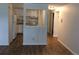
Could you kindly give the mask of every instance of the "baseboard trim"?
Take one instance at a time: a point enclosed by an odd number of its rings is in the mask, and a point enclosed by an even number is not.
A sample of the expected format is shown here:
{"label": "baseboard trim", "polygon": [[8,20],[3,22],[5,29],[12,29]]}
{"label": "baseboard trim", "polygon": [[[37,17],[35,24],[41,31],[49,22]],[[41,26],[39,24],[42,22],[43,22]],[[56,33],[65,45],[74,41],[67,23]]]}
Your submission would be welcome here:
{"label": "baseboard trim", "polygon": [[59,39],[57,40],[66,48],[74,55],[79,55],[76,53],[72,50],[64,43]]}
{"label": "baseboard trim", "polygon": [[53,37],[59,37],[57,35],[53,35]]}
{"label": "baseboard trim", "polygon": [[9,45],[0,45],[0,47],[9,47]]}

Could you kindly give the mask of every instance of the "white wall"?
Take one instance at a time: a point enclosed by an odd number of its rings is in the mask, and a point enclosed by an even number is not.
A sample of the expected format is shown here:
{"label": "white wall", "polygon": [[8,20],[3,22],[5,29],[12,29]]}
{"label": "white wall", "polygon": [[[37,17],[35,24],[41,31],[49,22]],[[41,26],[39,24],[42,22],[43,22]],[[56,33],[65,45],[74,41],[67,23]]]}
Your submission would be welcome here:
{"label": "white wall", "polygon": [[8,4],[4,3],[6,4],[0,4],[0,45],[8,45],[9,36],[8,33],[9,35],[8,28]]}
{"label": "white wall", "polygon": [[[59,26],[59,40],[61,41],[67,46],[75,53],[79,54],[79,4],[69,4],[65,6],[62,6],[64,7],[60,9],[60,20],[59,18],[60,23],[58,24]],[[62,23],[61,21],[62,18]]]}

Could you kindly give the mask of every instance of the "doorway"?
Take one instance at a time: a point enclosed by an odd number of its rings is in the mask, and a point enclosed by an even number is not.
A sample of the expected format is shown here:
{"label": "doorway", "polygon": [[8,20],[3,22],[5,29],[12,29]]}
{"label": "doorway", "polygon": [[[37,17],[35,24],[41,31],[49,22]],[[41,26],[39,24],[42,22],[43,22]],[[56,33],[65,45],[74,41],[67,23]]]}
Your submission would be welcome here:
{"label": "doorway", "polygon": [[10,48],[14,48],[19,47],[23,45],[23,4],[12,3],[14,4],[9,4],[9,10],[8,8],[9,12],[9,16],[8,14],[9,18],[9,44]]}
{"label": "doorway", "polygon": [[51,33],[53,36],[54,24],[54,13],[50,13],[50,17],[51,23]]}
{"label": "doorway", "polygon": [[54,31],[54,12],[53,12],[50,10],[49,9],[48,16],[48,34],[52,35],[53,37]]}

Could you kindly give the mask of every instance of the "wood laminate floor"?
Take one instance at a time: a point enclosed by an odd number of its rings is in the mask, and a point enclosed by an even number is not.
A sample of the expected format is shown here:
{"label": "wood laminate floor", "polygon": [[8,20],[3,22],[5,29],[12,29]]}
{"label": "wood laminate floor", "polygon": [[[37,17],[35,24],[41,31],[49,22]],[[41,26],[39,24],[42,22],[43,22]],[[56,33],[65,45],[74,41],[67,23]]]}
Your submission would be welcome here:
{"label": "wood laminate floor", "polygon": [[18,34],[16,38],[17,39],[13,39],[15,40],[8,46],[10,47],[6,46],[0,46],[0,54],[3,55],[71,55],[73,54],[69,51],[61,44],[57,41],[57,38],[52,38],[52,36],[50,35],[48,35],[48,45],[44,46],[45,45],[41,46],[43,45],[30,45],[24,46],[22,45],[23,41],[23,35],[22,34]]}

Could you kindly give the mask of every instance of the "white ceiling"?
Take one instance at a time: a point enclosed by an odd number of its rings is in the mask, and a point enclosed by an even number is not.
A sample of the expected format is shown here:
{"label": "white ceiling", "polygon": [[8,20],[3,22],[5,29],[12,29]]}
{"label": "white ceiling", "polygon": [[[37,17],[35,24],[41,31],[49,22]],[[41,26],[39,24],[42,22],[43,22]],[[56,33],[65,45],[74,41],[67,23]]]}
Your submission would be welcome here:
{"label": "white ceiling", "polygon": [[59,7],[69,4],[67,3],[53,3],[49,4],[49,5],[57,7]]}

